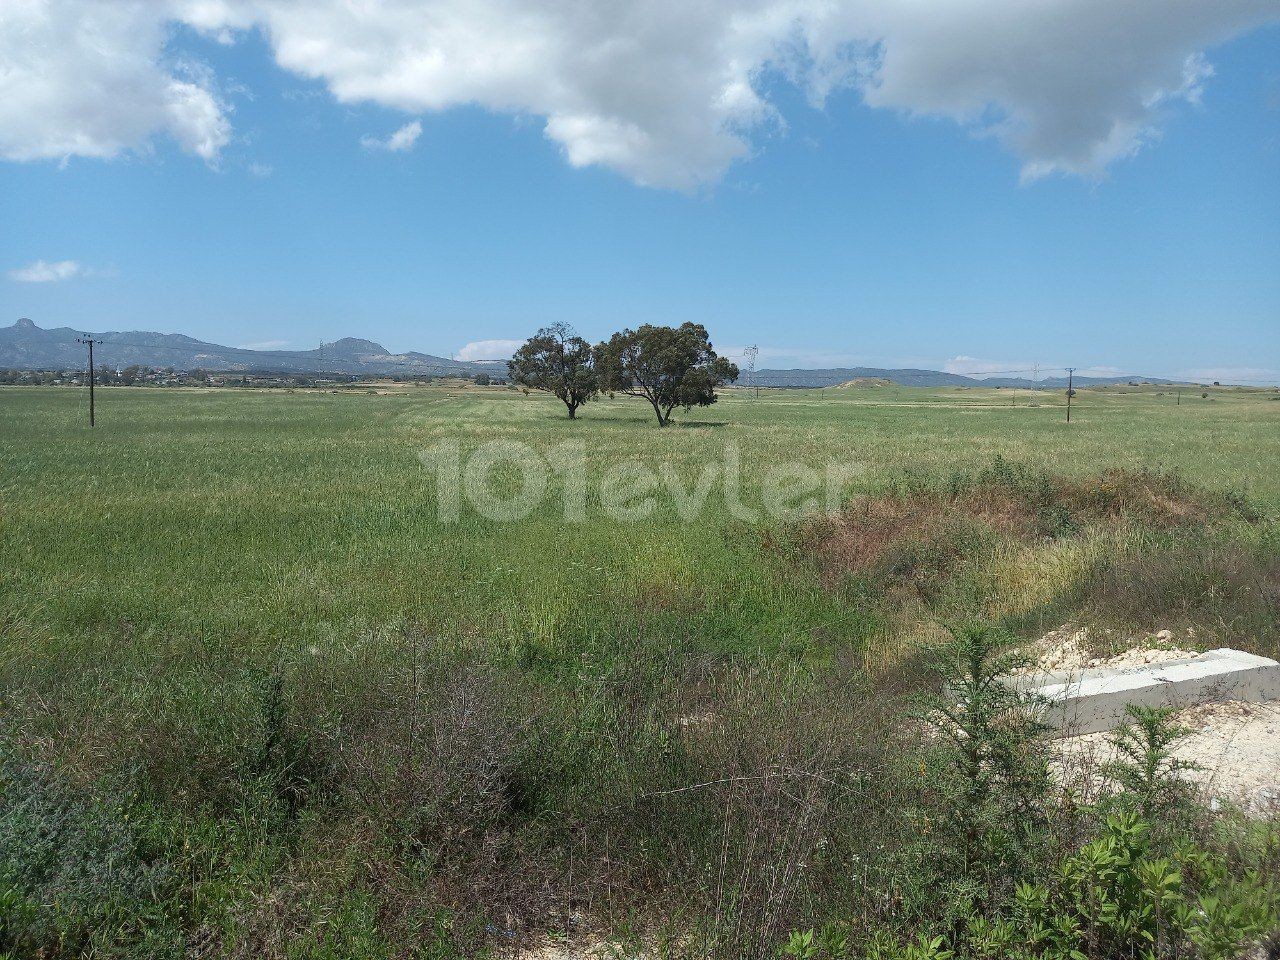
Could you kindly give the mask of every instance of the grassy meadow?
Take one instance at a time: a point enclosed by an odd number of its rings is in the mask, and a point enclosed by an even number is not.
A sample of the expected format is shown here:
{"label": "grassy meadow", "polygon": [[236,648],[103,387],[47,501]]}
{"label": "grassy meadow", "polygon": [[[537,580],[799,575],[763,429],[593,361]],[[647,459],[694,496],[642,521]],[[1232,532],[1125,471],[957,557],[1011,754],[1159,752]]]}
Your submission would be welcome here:
{"label": "grassy meadow", "polygon": [[[981,619],[1027,639],[1069,620],[1122,640],[1166,627],[1275,656],[1280,640],[1275,597],[1280,590],[1280,395],[1268,391],[1125,388],[1080,391],[1068,425],[1061,394],[885,387],[725,394],[660,430],[644,404],[621,398],[588,404],[571,423],[556,400],[497,387],[434,384],[322,391],[101,389],[92,432],[82,390],[0,387],[0,686],[7,802],[54,830],[11,815],[0,827],[0,856],[51,834],[62,838],[40,876],[9,872],[11,907],[47,955],[470,956],[504,950],[505,939],[584,928],[659,931],[718,955],[766,955],[794,928],[856,913],[866,925],[931,911],[928,877],[879,860],[893,903],[867,901],[869,849],[918,833],[867,814],[902,802],[895,710],[923,684],[916,652],[937,643],[949,621]],[[741,456],[741,503],[758,507],[767,473],[783,463],[850,468],[840,503],[862,504],[856,543],[888,538],[872,555],[835,547],[840,518],[736,517],[718,484],[691,519],[659,485],[650,515],[622,523],[600,510],[594,480],[630,458],[691,484],[729,450]],[[528,517],[494,521],[463,505],[454,521],[440,516],[436,472],[420,455],[444,443],[468,453],[495,439],[521,443],[543,458],[580,441],[589,490],[583,522],[566,522],[561,471]],[[881,773],[857,795],[750,789],[763,770],[836,766]],[[492,477],[501,490],[515,483],[509,463]],[[906,520],[929,502],[929,524]],[[993,506],[984,489],[1012,492]]]}

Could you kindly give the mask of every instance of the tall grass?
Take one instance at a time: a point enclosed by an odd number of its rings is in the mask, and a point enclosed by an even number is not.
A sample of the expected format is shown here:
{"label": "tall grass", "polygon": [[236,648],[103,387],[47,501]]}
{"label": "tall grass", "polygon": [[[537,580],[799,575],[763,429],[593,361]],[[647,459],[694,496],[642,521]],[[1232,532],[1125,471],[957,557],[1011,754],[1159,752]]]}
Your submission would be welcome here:
{"label": "tall grass", "polygon": [[[451,956],[486,949],[537,930],[666,923],[674,935],[718,955],[762,955],[790,928],[856,903],[870,924],[931,897],[920,873],[899,874],[888,901],[864,899],[877,865],[902,854],[936,809],[917,797],[903,703],[924,681],[912,652],[941,638],[940,621],[978,615],[1024,634],[1077,617],[1132,631],[1176,625],[1265,652],[1276,645],[1275,509],[1280,502],[1280,406],[1248,392],[1177,407],[1155,393],[1082,395],[1078,423],[1061,424],[1057,407],[1007,406],[1003,391],[790,392],[754,400],[737,392],[660,432],[626,402],[603,401],[569,424],[551,403],[502,390],[427,388],[390,396],[107,389],[93,433],[79,422],[79,395],[66,389],[0,389],[0,704],[14,766],[0,806],[44,817],[26,798],[67,795],[85,822],[113,810],[112,847],[137,857],[137,875],[168,878],[149,892],[122,886],[136,917],[159,905],[173,948],[211,955]],[[567,525],[555,496],[518,523],[496,523],[468,511],[444,523],[419,452],[452,437],[467,450],[499,437],[544,449],[582,438],[594,473],[625,457],[672,466],[687,484],[732,441],[743,450],[744,500],[758,503],[764,472],[781,462],[857,464],[849,498],[874,505],[915,503],[874,561],[832,570],[795,522],[741,523],[717,495],[694,521],[682,520],[666,493],[649,519],[623,525],[594,512],[586,524]],[[1021,504],[1048,478],[1059,498],[1001,521],[995,498],[920,524],[919,492],[936,505],[989,490],[995,454],[1014,465]],[[1168,479],[1161,489],[1196,508],[1170,525],[1121,499],[1092,500],[1103,467]],[[150,949],[125,910],[98,939],[117,953]],[[12,876],[23,903],[58,899],[56,882]]]}

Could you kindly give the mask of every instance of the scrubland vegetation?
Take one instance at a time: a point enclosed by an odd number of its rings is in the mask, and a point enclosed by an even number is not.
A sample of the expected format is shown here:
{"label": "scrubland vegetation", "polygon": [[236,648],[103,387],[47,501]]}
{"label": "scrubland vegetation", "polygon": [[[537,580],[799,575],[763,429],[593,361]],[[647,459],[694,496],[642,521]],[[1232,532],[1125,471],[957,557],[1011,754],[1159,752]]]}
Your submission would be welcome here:
{"label": "scrubland vegetation", "polygon": [[[42,388],[0,389],[0,948],[16,956],[464,957],[509,954],[552,937],[693,957],[1232,957],[1279,926],[1280,829],[1274,820],[1200,808],[1139,751],[1113,794],[1083,799],[1049,776],[1043,732],[984,683],[1013,643],[1070,621],[1118,643],[1160,628],[1194,632],[1194,643],[1280,654],[1280,405],[1262,391],[1217,391],[1181,402],[1159,391],[1081,391],[1069,427],[1055,398],[997,390],[737,391],[658,430],[641,405],[601,398],[570,422],[554,397],[435,385],[391,396],[162,391],[107,392],[90,433],[76,392]],[[447,439],[470,449],[499,438],[544,450],[582,438],[589,473],[633,457],[690,481],[736,446],[745,504],[757,503],[767,469],[784,462],[854,466],[837,515],[741,521],[717,492],[690,521],[661,487],[650,515],[626,524],[592,510],[571,524],[554,495],[516,522],[439,517],[434,474],[418,454]],[[1133,742],[1163,743],[1162,717],[1142,716]]]}

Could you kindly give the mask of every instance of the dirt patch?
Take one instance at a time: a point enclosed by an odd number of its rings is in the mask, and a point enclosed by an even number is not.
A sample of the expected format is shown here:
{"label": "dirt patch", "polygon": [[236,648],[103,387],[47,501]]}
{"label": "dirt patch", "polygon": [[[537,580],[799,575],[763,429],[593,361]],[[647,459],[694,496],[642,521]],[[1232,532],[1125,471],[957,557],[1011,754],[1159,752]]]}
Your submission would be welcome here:
{"label": "dirt patch", "polygon": [[1118,652],[1109,652],[1114,645],[1113,640],[1097,635],[1086,627],[1077,628],[1065,624],[1056,630],[1050,631],[1034,642],[1023,647],[1020,652],[1031,662],[1027,667],[1016,672],[1020,674],[1041,673],[1101,667],[1123,667],[1165,662],[1198,656],[1198,651],[1190,648],[1195,640],[1195,632],[1189,630],[1185,636],[1176,638],[1171,630],[1161,630],[1146,638],[1142,645],[1132,646]]}
{"label": "dirt patch", "polygon": [[836,385],[836,389],[844,389],[866,387],[883,387],[892,386],[892,381],[884,378],[868,377],[859,377]]}
{"label": "dirt patch", "polygon": [[551,942],[519,951],[514,955],[519,960],[614,960],[615,957],[626,956],[615,945],[602,941],[589,940],[574,942]]}
{"label": "dirt patch", "polygon": [[[1230,701],[1197,705],[1174,714],[1172,721],[1190,732],[1172,748],[1173,755],[1192,766],[1181,774],[1197,786],[1209,804],[1225,801],[1259,813],[1280,813],[1280,702],[1257,703]],[[1146,638],[1144,643],[1111,655],[1098,655],[1099,642],[1087,630],[1064,625],[1021,650],[1032,662],[1022,673],[1049,672],[1107,667],[1128,667],[1196,657],[1201,655],[1167,629]],[[1113,731],[1064,738],[1053,742],[1060,776],[1079,782],[1086,795],[1094,795],[1110,786],[1101,772],[1104,765],[1118,759]]]}
{"label": "dirt patch", "polygon": [[[1172,752],[1178,759],[1196,765],[1180,774],[1198,787],[1211,807],[1225,801],[1259,814],[1280,814],[1280,702],[1256,703],[1231,701],[1198,705],[1180,712],[1172,719],[1191,732],[1173,746]],[[1089,789],[1102,787],[1101,766],[1117,757],[1112,734],[1098,733],[1058,740],[1054,745],[1065,767],[1090,780]]]}

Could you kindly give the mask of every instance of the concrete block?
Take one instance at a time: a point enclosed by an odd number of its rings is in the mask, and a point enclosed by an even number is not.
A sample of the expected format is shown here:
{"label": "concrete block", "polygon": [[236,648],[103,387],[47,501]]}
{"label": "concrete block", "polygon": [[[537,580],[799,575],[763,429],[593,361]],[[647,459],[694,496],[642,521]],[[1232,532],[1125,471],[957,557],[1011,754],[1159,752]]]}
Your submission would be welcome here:
{"label": "concrete block", "polygon": [[1111,730],[1125,722],[1125,707],[1130,704],[1145,706],[1170,706],[1177,710],[1203,703],[1230,700],[1261,702],[1280,699],[1280,662],[1225,647],[1193,657],[1149,664],[1027,674],[1010,681],[1019,689],[1035,692],[1048,702],[1047,719],[1063,736]]}

